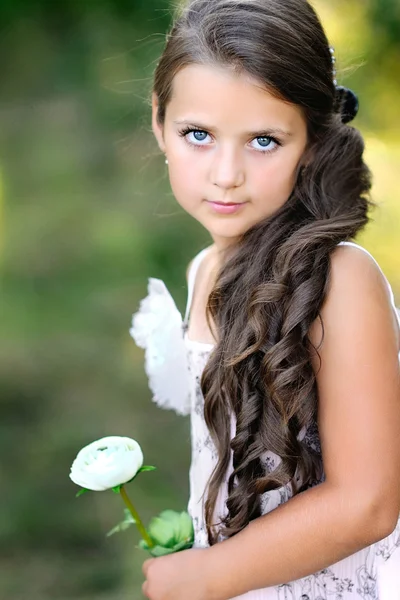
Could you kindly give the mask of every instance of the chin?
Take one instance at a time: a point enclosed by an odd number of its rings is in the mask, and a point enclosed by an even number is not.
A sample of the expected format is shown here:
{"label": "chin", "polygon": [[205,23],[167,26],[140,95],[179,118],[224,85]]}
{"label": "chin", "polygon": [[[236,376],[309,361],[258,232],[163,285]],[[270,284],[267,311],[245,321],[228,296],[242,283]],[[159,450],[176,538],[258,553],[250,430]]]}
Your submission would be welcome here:
{"label": "chin", "polygon": [[224,227],[217,228],[215,227],[210,227],[206,226],[206,228],[209,232],[213,239],[218,240],[224,240],[229,243],[237,241],[247,230],[246,228],[242,227],[241,228],[229,226],[229,223]]}

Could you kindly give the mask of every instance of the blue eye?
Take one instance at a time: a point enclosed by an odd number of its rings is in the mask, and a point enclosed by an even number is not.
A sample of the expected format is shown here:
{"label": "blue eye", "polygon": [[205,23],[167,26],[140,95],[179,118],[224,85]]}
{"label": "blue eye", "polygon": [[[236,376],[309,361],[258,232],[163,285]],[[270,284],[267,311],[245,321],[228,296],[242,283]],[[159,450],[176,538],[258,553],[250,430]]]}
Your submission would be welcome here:
{"label": "blue eye", "polygon": [[272,152],[279,144],[279,142],[273,138],[269,136],[260,136],[251,141],[253,142],[257,142],[257,146],[252,146],[257,150],[266,152]]}
{"label": "blue eye", "polygon": [[210,137],[208,133],[204,130],[198,129],[191,127],[189,127],[178,133],[180,136],[186,139],[189,144],[196,146],[207,145],[204,143],[209,143],[208,137]]}
{"label": "blue eye", "polygon": [[204,145],[201,143],[206,141],[209,134],[206,131],[193,129],[192,130],[187,132],[186,135],[191,143],[199,145]]}
{"label": "blue eye", "polygon": [[271,138],[265,137],[259,137],[258,139],[257,137],[257,142],[263,147],[268,147],[271,141]]}
{"label": "blue eye", "polygon": [[195,140],[200,142],[205,140],[204,139],[207,137],[208,134],[204,131],[194,130],[192,133]]}

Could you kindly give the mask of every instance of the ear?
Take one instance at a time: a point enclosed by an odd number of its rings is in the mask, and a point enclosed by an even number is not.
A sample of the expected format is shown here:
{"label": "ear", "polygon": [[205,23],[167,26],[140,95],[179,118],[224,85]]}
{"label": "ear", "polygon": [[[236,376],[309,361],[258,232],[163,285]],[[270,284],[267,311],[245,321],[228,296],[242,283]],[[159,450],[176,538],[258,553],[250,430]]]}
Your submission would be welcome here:
{"label": "ear", "polygon": [[152,98],[152,129],[158,143],[159,147],[162,152],[165,152],[165,148],[163,132],[163,126],[159,123],[157,118],[159,102],[158,103],[158,98],[153,91]]}

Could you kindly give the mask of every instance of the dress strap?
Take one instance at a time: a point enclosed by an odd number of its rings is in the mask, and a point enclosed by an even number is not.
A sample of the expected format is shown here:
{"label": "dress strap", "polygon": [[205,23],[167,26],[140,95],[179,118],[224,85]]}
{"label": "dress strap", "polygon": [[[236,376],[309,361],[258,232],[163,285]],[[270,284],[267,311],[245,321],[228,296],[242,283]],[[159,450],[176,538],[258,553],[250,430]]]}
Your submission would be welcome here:
{"label": "dress strap", "polygon": [[200,251],[192,261],[189,269],[188,278],[188,295],[186,309],[185,313],[184,324],[187,325],[191,307],[193,295],[196,276],[198,269],[203,258],[208,252],[212,248],[210,246]]}

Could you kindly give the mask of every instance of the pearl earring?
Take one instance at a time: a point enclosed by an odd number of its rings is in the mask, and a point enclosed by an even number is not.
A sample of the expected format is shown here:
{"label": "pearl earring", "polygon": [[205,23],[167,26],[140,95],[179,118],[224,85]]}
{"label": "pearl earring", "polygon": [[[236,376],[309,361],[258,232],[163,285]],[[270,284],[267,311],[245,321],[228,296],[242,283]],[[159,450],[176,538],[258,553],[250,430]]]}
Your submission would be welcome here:
{"label": "pearl earring", "polygon": [[165,161],[165,165],[166,163],[168,166],[169,162],[168,164],[168,160],[166,157]]}

